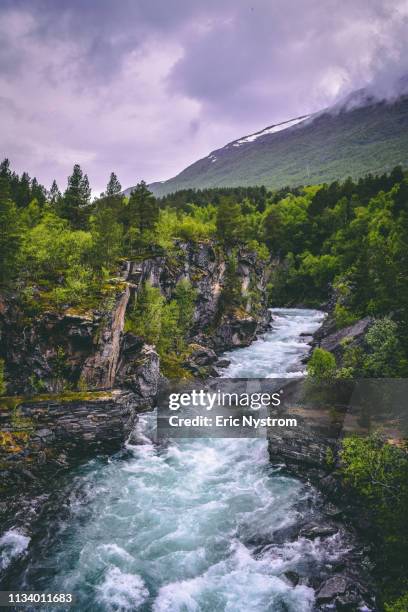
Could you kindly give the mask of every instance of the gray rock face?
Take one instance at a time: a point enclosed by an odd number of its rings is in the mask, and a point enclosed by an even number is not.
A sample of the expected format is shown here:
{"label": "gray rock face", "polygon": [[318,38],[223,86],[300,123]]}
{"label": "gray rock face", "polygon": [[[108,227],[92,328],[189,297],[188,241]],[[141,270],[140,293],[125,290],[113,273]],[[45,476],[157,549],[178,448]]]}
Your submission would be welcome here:
{"label": "gray rock face", "polygon": [[[245,305],[245,309],[219,317],[219,302],[226,279],[226,261],[222,251],[209,243],[190,243],[178,242],[176,253],[169,257],[153,257],[140,262],[125,262],[120,273],[123,287],[110,311],[78,314],[69,310],[62,314],[48,312],[29,321],[13,296],[0,300],[0,355],[5,359],[7,376],[9,383],[8,393],[28,394],[39,391],[60,392],[67,382],[76,386],[78,382],[90,389],[103,389],[112,388],[131,378],[130,349],[133,362],[137,361],[135,347],[125,343],[130,341],[124,332],[126,312],[143,283],[147,281],[158,288],[169,300],[178,282],[187,278],[198,293],[193,317],[194,325],[192,336],[200,335],[198,342],[216,351],[247,345],[267,327],[270,315],[267,307],[265,290],[270,268],[253,253],[240,248],[237,254],[237,272]],[[153,372],[157,370],[152,362]],[[146,356],[140,355],[142,362]]]}
{"label": "gray rock face", "polygon": [[88,388],[100,389],[113,387],[115,380],[116,372],[120,354],[121,338],[124,327],[126,311],[130,296],[130,288],[127,284],[124,290],[117,300],[117,302],[108,319],[100,331],[99,336],[95,350],[91,356],[86,360],[82,372],[82,377]]}
{"label": "gray rock face", "polygon": [[123,347],[116,375],[116,383],[120,386],[131,390],[134,394],[139,408],[146,408],[152,406],[157,395],[160,376],[160,362],[159,357],[153,346],[150,346],[145,344],[140,348],[137,337],[129,333],[124,336]]}
{"label": "gray rock face", "polygon": [[240,313],[239,315],[229,315],[223,319],[219,326],[215,330],[213,338],[213,345],[217,351],[221,351],[234,348],[249,346],[256,337],[258,329],[258,320],[249,314],[244,316]]}
{"label": "gray rock face", "polygon": [[300,535],[308,539],[315,540],[313,539],[320,538],[328,537],[333,535],[337,532],[337,528],[335,526],[327,525],[321,524],[323,525],[311,525],[304,528],[300,531]]}
{"label": "gray rock face", "polygon": [[229,359],[225,358],[221,358],[214,364],[216,368],[224,368],[228,367],[231,363],[231,362]]}
{"label": "gray rock face", "polygon": [[358,321],[352,325],[334,332],[329,335],[322,338],[320,342],[321,348],[334,353],[336,357],[341,357],[344,342],[347,341],[348,345],[355,345],[362,342],[364,336],[373,323],[374,319],[370,317],[367,317]]}
{"label": "gray rock face", "polygon": [[97,317],[67,313],[62,314],[47,312],[39,317],[34,317],[28,326],[26,318],[13,297],[12,295],[6,300],[0,300],[0,342],[1,356],[5,358],[8,382],[8,393],[32,393],[36,383],[41,381],[42,389],[51,392],[59,392],[61,383],[55,371],[55,362],[63,356],[64,373],[72,380],[78,380],[85,360],[92,354],[94,347],[94,338],[98,325]]}
{"label": "gray rock face", "polygon": [[347,581],[345,577],[340,575],[341,576],[334,576],[328,579],[322,586],[319,590],[316,598],[318,602],[326,602],[331,600],[338,595],[345,593],[347,586]]}
{"label": "gray rock face", "polygon": [[[126,262],[122,271],[122,277],[136,286],[140,286],[144,282],[149,282],[154,286],[159,288],[165,297],[170,298],[178,282],[183,279],[187,279],[197,291],[196,305],[193,317],[194,323],[193,335],[200,333],[209,326],[213,326],[217,317],[220,298],[225,281],[226,263],[224,255],[211,243],[192,243],[178,242],[177,253],[170,259],[163,257],[154,257],[141,262]],[[242,296],[247,296],[246,311],[250,325],[245,317],[227,319],[216,325],[220,340],[214,342],[221,349],[244,345],[254,338],[254,330],[263,331],[270,323],[270,314],[267,308],[266,285],[270,273],[269,266],[259,259],[256,253],[240,249],[237,254],[237,275],[241,285]],[[254,300],[250,294],[257,291],[258,299]],[[234,327],[233,332],[226,331],[230,325]]]}
{"label": "gray rock face", "polygon": [[36,466],[57,462],[69,463],[81,457],[88,457],[97,452],[113,452],[119,450],[132,430],[137,416],[137,403],[132,393],[118,390],[95,393],[73,393],[51,396],[40,396],[25,400],[16,400],[11,406],[5,399],[0,414],[0,427],[8,442],[0,447],[2,470],[18,466],[24,466],[32,471],[36,471]]}
{"label": "gray rock face", "polygon": [[215,371],[212,366],[217,360],[217,355],[211,348],[197,343],[193,344],[191,353],[183,364],[184,368],[191,372],[194,376],[198,376],[202,377],[210,375]]}
{"label": "gray rock face", "polygon": [[194,349],[190,355],[189,361],[199,366],[206,366],[214,364],[217,360],[217,356],[215,352],[211,349],[207,347],[199,345],[195,345]]}

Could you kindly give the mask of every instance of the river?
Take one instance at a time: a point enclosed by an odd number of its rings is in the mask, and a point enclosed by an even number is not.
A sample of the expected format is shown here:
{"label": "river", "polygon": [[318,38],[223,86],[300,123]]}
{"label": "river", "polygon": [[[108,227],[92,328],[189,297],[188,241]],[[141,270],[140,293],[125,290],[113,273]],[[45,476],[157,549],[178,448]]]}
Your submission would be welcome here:
{"label": "river", "polygon": [[[47,505],[30,534],[22,532],[17,526],[0,539],[3,566],[14,566],[8,588],[43,591],[74,592],[76,599],[74,609],[82,611],[137,610],[159,612],[260,612],[273,611],[306,612],[314,609],[315,591],[305,578],[295,586],[288,578],[290,571],[306,577],[323,571],[341,555],[344,545],[340,536],[335,535],[324,542],[299,537],[283,538],[307,513],[319,520],[318,492],[298,480],[282,474],[279,467],[270,465],[265,439],[187,439],[159,445],[154,442],[155,415],[152,411],[141,416],[137,426],[139,442],[112,458],[95,459],[76,471]],[[301,361],[309,349],[301,334],[314,332],[322,322],[323,313],[314,310],[273,309],[273,328],[249,347],[225,353],[231,363],[222,375],[229,377],[291,377],[301,375],[304,368]]]}

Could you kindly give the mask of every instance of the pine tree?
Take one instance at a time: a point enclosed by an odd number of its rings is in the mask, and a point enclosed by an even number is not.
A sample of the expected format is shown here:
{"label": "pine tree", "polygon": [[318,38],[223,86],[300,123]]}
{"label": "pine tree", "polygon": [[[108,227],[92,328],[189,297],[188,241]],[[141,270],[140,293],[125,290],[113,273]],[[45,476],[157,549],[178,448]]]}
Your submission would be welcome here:
{"label": "pine tree", "polygon": [[94,255],[93,260],[97,267],[103,267],[108,268],[112,265],[119,254],[121,249],[123,236],[123,227],[117,221],[113,210],[105,206],[99,206],[94,214],[91,218],[91,227],[94,245],[93,250]]}
{"label": "pine tree", "polygon": [[123,208],[124,198],[122,192],[122,188],[120,183],[115,173],[112,171],[109,181],[107,185],[106,192],[102,194],[100,199],[98,202],[98,207],[102,207],[111,209],[115,217],[115,221],[122,221],[123,213]]}
{"label": "pine tree", "polygon": [[8,158],[6,158],[1,162],[0,167],[0,178],[6,179],[10,179],[11,175],[10,166],[10,162]]}
{"label": "pine tree", "polygon": [[43,207],[46,202],[46,190],[43,186],[38,183],[38,181],[35,176],[31,181],[30,200],[36,199],[40,207]]}
{"label": "pine tree", "polygon": [[404,179],[404,173],[401,165],[399,165],[394,167],[390,174],[390,178],[391,186],[396,183],[401,183]]}
{"label": "pine tree", "polygon": [[195,306],[195,301],[197,297],[197,290],[192,287],[191,283],[187,280],[183,278],[176,286],[173,296],[173,298],[177,304],[179,309],[179,317],[177,323],[179,331],[180,329],[181,341],[184,342],[187,338],[188,334],[192,325]]}
{"label": "pine tree", "polygon": [[61,216],[68,219],[75,229],[81,229],[85,227],[86,223],[86,207],[90,204],[91,191],[87,175],[83,173],[79,164],[75,164],[72,175],[68,177],[68,184],[61,203]]}
{"label": "pine tree", "polygon": [[240,278],[237,272],[238,270],[238,262],[236,249],[233,249],[226,258],[226,266],[223,284],[223,288],[220,296],[218,308],[218,316],[220,317],[225,314],[229,313],[242,306],[243,299],[242,294],[242,290]]}
{"label": "pine tree", "polygon": [[58,208],[58,205],[59,207],[62,196],[55,179],[54,179],[50,189],[48,193],[48,201],[53,207]]}
{"label": "pine tree", "polygon": [[31,200],[32,199],[31,194],[31,180],[27,172],[23,172],[19,181],[18,190],[17,192],[16,203],[19,208],[23,208],[27,207]]}
{"label": "pine tree", "polygon": [[18,254],[20,243],[20,231],[18,215],[15,205],[10,198],[8,179],[4,176],[0,178],[0,282],[4,283],[11,279],[14,275],[14,267]]}
{"label": "pine tree", "polygon": [[240,204],[234,201],[232,197],[226,196],[221,198],[217,211],[216,228],[218,239],[226,244],[232,245],[238,242],[241,236],[242,228],[242,217]]}
{"label": "pine tree", "polygon": [[110,179],[107,186],[106,192],[106,196],[109,197],[113,197],[121,195],[122,188],[120,183],[115,173],[113,171],[110,176]]}
{"label": "pine tree", "polygon": [[123,239],[123,227],[120,222],[123,204],[123,198],[121,185],[115,174],[112,171],[105,193],[101,194],[101,198],[96,203],[96,210],[91,221],[94,238],[94,246],[95,260],[99,266],[109,267],[114,262],[120,251]]}
{"label": "pine tree", "polygon": [[153,194],[149,190],[145,182],[141,181],[134,189],[131,193],[128,205],[128,226],[137,228],[142,232],[145,230],[153,230],[158,220],[159,208],[157,201]]}
{"label": "pine tree", "polygon": [[394,213],[397,217],[401,212],[408,212],[408,179],[401,182],[393,196],[394,204]]}

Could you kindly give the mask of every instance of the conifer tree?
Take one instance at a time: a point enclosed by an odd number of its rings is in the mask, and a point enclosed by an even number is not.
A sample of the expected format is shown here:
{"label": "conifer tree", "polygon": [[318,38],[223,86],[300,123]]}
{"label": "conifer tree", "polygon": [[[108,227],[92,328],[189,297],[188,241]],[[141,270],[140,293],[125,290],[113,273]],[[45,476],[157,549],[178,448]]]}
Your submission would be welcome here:
{"label": "conifer tree", "polygon": [[36,199],[40,207],[44,206],[44,205],[46,201],[46,191],[44,187],[38,183],[38,181],[35,176],[31,181],[30,200]]}
{"label": "conifer tree", "polygon": [[120,196],[121,194],[122,188],[120,183],[115,173],[113,172],[112,172],[108,183],[106,191],[106,195],[107,197],[111,197]]}
{"label": "conifer tree", "polygon": [[86,224],[86,208],[90,202],[91,191],[87,175],[84,174],[79,164],[75,164],[72,175],[68,177],[68,183],[61,204],[61,216],[68,219],[75,229],[82,229]]}
{"label": "conifer tree", "polygon": [[53,207],[58,208],[58,205],[59,207],[62,196],[57,184],[56,180],[54,179],[50,189],[48,193],[48,201]]}
{"label": "conifer tree", "polygon": [[234,201],[232,197],[228,196],[221,197],[217,212],[216,227],[218,239],[226,244],[234,244],[239,241],[242,230],[242,217],[240,204]]}
{"label": "conifer tree", "polygon": [[142,232],[145,230],[153,230],[158,220],[159,210],[157,201],[153,194],[149,190],[145,182],[141,181],[134,189],[131,193],[128,205],[128,225],[135,227]]}
{"label": "conifer tree", "polygon": [[6,158],[1,162],[0,167],[0,178],[6,179],[10,179],[11,174],[10,167],[10,162],[8,158]]}
{"label": "conifer tree", "polygon": [[92,232],[94,236],[94,252],[97,265],[105,267],[112,265],[119,253],[122,245],[123,235],[123,225],[119,222],[122,210],[123,198],[121,191],[121,185],[116,176],[112,171],[105,193],[101,194],[101,198],[96,203],[96,208],[95,213],[91,219]]}
{"label": "conifer tree", "polygon": [[19,181],[17,192],[16,202],[19,207],[23,208],[27,207],[31,200],[32,199],[31,194],[31,180],[27,172],[23,172]]}
{"label": "conifer tree", "polygon": [[17,258],[20,244],[20,231],[18,215],[15,205],[10,198],[9,185],[6,176],[0,177],[0,282],[5,283],[13,277],[14,273],[14,265]]}

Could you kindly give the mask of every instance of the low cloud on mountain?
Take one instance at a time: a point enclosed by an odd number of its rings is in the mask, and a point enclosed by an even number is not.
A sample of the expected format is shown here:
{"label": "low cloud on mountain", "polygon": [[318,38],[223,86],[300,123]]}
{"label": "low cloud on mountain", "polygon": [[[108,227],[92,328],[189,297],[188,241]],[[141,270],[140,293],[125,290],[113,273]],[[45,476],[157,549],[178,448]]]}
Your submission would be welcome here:
{"label": "low cloud on mountain", "polygon": [[397,80],[408,71],[407,0],[328,0],[252,0],[174,0],[170,2],[145,0],[58,0],[0,0],[0,91],[2,154],[10,157],[18,172],[28,165],[41,182],[50,183],[55,176],[62,188],[74,162],[82,163],[97,191],[103,188],[110,170],[116,170],[124,187],[144,178],[149,182],[174,175],[186,165],[227,142],[279,121],[321,109],[369,82],[379,95],[388,95]]}

